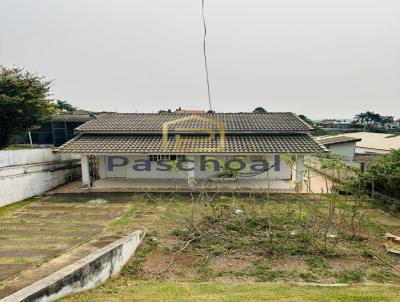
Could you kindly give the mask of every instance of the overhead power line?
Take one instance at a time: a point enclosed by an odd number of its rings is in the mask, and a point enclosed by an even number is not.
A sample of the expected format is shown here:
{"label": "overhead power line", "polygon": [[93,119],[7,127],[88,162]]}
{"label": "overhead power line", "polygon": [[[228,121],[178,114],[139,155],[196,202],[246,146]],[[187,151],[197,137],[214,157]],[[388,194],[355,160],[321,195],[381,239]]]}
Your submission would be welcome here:
{"label": "overhead power line", "polygon": [[209,107],[212,112],[212,104],[211,100],[210,87],[209,76],[207,59],[206,46],[207,28],[205,18],[204,7],[205,9],[205,0],[202,0],[202,15],[204,31],[203,42],[203,51],[205,67],[207,84],[208,97],[209,103]]}

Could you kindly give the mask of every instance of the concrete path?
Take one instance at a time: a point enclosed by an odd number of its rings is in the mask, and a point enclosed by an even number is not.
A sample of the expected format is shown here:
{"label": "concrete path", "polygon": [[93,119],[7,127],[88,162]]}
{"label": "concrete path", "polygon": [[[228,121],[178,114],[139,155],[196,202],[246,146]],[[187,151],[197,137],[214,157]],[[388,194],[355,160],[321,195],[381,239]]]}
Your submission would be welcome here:
{"label": "concrete path", "polygon": [[95,196],[88,194],[84,196],[76,196],[68,197],[64,196],[50,197],[33,202],[1,217],[0,224],[0,298],[5,296],[37,280],[90,253],[94,249],[102,247],[119,238],[118,236],[103,236],[103,231],[113,221],[123,216],[132,206],[132,199],[129,195],[105,196],[100,199]]}

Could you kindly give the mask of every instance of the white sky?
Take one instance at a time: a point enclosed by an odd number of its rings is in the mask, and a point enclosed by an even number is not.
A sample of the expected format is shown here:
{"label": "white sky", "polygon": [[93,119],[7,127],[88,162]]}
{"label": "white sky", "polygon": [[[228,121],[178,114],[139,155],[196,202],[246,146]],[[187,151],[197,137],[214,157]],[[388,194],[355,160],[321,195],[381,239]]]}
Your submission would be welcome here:
{"label": "white sky", "polygon": [[[291,111],[305,114],[313,118],[332,117],[351,117],[358,112],[370,110],[399,117],[400,83],[400,0],[206,0],[206,17],[208,25],[208,53],[213,109],[217,111],[249,111],[260,105],[270,111]],[[53,90],[54,96],[81,108],[125,112],[151,112],[169,108],[208,109],[208,104],[202,53],[202,39],[201,0],[0,0],[0,64],[25,68],[54,80]]]}

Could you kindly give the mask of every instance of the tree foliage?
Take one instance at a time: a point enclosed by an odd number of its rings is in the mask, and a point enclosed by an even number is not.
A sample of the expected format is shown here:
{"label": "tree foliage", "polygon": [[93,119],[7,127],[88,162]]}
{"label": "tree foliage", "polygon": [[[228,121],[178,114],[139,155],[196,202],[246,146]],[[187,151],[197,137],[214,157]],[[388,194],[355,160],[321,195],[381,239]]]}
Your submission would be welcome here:
{"label": "tree foliage", "polygon": [[18,68],[6,68],[0,65],[0,111],[1,115],[0,124],[0,147],[7,146],[13,136],[19,132],[29,131],[39,127],[41,123],[50,119],[57,112],[57,108],[53,101],[49,96],[49,91],[51,82],[45,80],[41,77]]}
{"label": "tree foliage", "polygon": [[299,117],[300,118],[304,121],[310,125],[314,125],[314,122],[310,119],[304,115],[302,114],[300,114]]}
{"label": "tree foliage", "polygon": [[354,118],[355,122],[357,122],[363,125],[367,128],[375,127],[379,125],[383,127],[385,127],[390,124],[394,122],[394,117],[392,116],[383,116],[378,113],[368,111],[365,112],[357,114]]}
{"label": "tree foliage", "polygon": [[366,177],[372,181],[375,186],[375,190],[386,195],[396,198],[400,198],[400,149],[391,152],[380,159],[373,164],[368,168]]}
{"label": "tree foliage", "polygon": [[71,113],[75,111],[76,109],[75,107],[65,101],[57,100],[56,102],[58,110],[62,113]]}
{"label": "tree foliage", "polygon": [[256,107],[253,111],[253,113],[266,113],[267,111],[262,107]]}

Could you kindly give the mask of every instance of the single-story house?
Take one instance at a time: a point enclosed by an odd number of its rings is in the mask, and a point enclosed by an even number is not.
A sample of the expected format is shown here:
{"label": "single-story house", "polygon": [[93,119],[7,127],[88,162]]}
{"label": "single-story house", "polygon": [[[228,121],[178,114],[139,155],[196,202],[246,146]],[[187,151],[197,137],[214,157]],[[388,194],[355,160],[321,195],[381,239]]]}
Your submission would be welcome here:
{"label": "single-story house", "polygon": [[334,136],[328,136],[318,137],[317,140],[325,146],[331,153],[339,155],[346,161],[353,161],[355,156],[356,148],[356,143],[361,141],[363,139],[349,136],[341,135]]}
{"label": "single-story house", "polygon": [[309,134],[311,127],[296,115],[292,113],[211,113],[197,114],[175,113],[117,113],[101,115],[76,128],[76,137],[58,148],[58,152],[81,154],[82,183],[85,188],[91,186],[89,158],[96,156],[98,163],[98,175],[100,180],[110,180],[114,183],[129,181],[133,184],[144,179],[150,180],[155,187],[165,181],[184,179],[189,188],[193,183],[208,181],[214,182],[246,179],[246,184],[255,181],[267,183],[271,180],[294,180],[298,187],[302,186],[303,174],[304,156],[327,152],[326,148]]}

